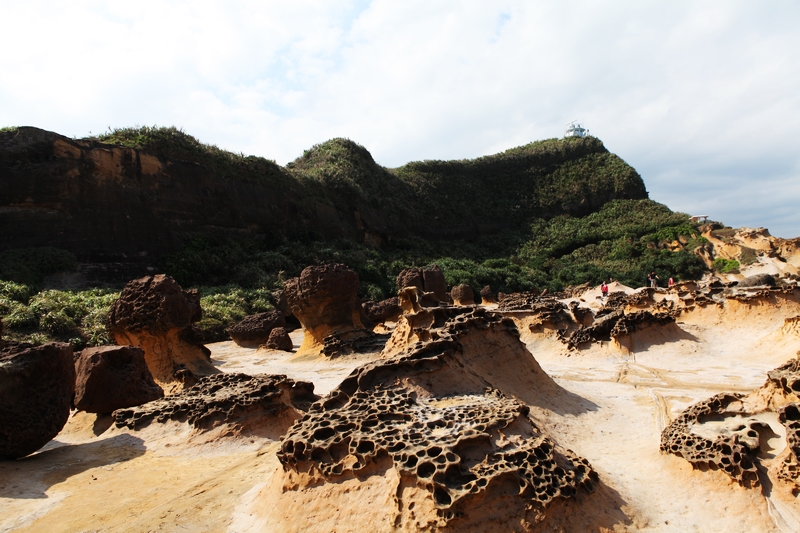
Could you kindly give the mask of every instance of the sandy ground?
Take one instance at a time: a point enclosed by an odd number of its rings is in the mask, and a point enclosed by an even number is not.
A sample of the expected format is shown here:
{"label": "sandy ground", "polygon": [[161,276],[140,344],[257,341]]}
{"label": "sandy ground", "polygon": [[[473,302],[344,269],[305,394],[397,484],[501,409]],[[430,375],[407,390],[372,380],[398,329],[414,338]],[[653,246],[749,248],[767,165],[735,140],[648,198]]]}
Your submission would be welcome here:
{"label": "sandy ground", "polygon": [[[713,306],[684,317],[670,334],[641,339],[634,354],[622,355],[608,344],[570,353],[549,334],[523,336],[540,365],[562,386],[594,405],[582,414],[543,413],[548,422],[547,430],[560,444],[587,458],[607,485],[626,502],[625,513],[633,519],[623,529],[644,532],[763,532],[800,531],[797,502],[777,490],[743,489],[719,472],[695,472],[685,460],[659,453],[660,432],[684,407],[722,391],[748,392],[763,385],[767,372],[795,355],[800,346],[800,333],[784,324],[784,318],[800,314],[800,307],[792,301],[768,306],[734,306],[722,313]],[[232,524],[244,522],[247,504],[280,467],[275,455],[277,444],[263,438],[243,437],[214,440],[213,435],[195,435],[180,424],[154,425],[137,432],[109,428],[110,421],[77,412],[56,439],[31,457],[11,462],[0,462],[0,532],[151,531],[236,531]],[[331,361],[315,358],[299,359],[288,353],[242,348],[228,342],[209,345],[215,365],[223,371],[280,374],[315,382],[317,394],[324,394],[372,356],[347,357]],[[300,343],[302,332],[292,333],[296,347]]]}

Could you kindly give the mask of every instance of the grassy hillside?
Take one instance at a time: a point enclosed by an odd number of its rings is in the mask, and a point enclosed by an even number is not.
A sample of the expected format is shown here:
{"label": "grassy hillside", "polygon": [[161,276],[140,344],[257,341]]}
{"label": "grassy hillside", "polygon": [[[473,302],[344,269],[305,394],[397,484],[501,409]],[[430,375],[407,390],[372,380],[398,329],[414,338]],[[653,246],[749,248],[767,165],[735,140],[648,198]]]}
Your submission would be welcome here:
{"label": "grassy hillside", "polygon": [[[401,269],[435,263],[443,269],[449,286],[466,282],[477,289],[489,284],[496,293],[548,288],[552,291],[587,282],[597,284],[610,276],[632,286],[643,286],[647,273],[655,269],[662,278],[687,279],[701,277],[705,266],[691,250],[702,243],[688,216],[649,200],[641,176],[595,138],[548,139],[473,160],[412,162],[393,170],[378,165],[364,146],[340,137],[314,146],[285,167],[262,158],[227,152],[200,142],[176,128],[130,128],[115,131],[85,140],[138,148],[163,157],[195,162],[212,170],[222,179],[293,189],[309,206],[323,204],[352,218],[357,211],[359,230],[376,232],[383,239],[378,247],[350,237],[324,239],[313,232],[303,234],[243,233],[235,237],[203,234],[183,234],[181,251],[159,259],[159,269],[175,277],[184,287],[201,287],[205,317],[201,326],[210,340],[224,339],[224,328],[249,313],[269,309],[269,294],[309,265],[336,261],[355,269],[361,280],[358,296],[377,301],[395,294],[395,278]],[[67,291],[41,290],[50,273],[75,269],[75,256],[52,248],[0,251],[0,311],[9,334],[31,340],[61,339],[80,346],[106,342],[103,317],[116,294],[114,290]],[[689,245],[674,253],[665,246],[680,237]]]}

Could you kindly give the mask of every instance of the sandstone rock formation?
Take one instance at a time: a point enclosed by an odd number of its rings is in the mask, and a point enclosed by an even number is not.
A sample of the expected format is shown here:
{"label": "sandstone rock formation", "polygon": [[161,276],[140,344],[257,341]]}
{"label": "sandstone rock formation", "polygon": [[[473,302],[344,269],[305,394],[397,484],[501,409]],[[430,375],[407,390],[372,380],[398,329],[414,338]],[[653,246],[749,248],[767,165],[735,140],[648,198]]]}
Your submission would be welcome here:
{"label": "sandstone rock formation", "polygon": [[[393,345],[407,344],[408,351],[361,367],[324,398],[313,405],[282,440],[278,456],[284,468],[283,482],[264,497],[291,519],[294,530],[323,531],[314,515],[328,516],[326,509],[343,505],[346,492],[363,501],[384,501],[387,496],[396,503],[376,508],[348,508],[348,529],[370,528],[371,519],[392,524],[397,530],[526,531],[547,525],[549,507],[561,499],[557,513],[578,512],[569,502],[577,497],[583,501],[598,485],[599,479],[587,461],[558,446],[529,416],[528,402],[539,404],[549,395],[556,395],[559,387],[541,370],[522,344],[512,321],[479,308],[437,308],[402,316],[400,320],[427,319],[429,328],[407,328]],[[326,499],[315,498],[316,487],[325,487]],[[411,330],[427,338],[418,340],[406,338]]]}
{"label": "sandstone rock formation", "polygon": [[226,330],[233,341],[240,346],[251,347],[256,347],[267,342],[273,329],[279,327],[284,327],[286,323],[285,319],[279,311],[270,311],[247,316],[239,322]]}
{"label": "sandstone rock formation", "polygon": [[0,349],[0,459],[13,459],[26,456],[36,451],[56,436],[69,418],[75,387],[75,372],[72,349],[68,343],[49,343],[39,346],[26,344],[6,343]]}
{"label": "sandstone rock formation", "polygon": [[399,291],[407,287],[415,287],[424,292],[424,284],[422,272],[421,268],[411,268],[400,271],[396,279],[396,284]]}
{"label": "sandstone rock formation", "polygon": [[221,425],[230,425],[232,431],[239,433],[263,429],[265,424],[269,426],[270,434],[273,438],[283,433],[317,397],[313,393],[314,387],[311,383],[289,379],[282,375],[249,375],[238,373],[228,373],[205,376],[200,379],[197,384],[180,392],[135,408],[116,410],[113,415],[116,426],[139,430],[154,422],[161,423],[170,421],[184,422],[199,430],[208,430]]}
{"label": "sandstone rock formation", "polygon": [[475,303],[473,291],[469,285],[464,284],[453,287],[451,290],[450,294],[455,305],[474,305]]}
{"label": "sandstone rock formation", "polygon": [[737,288],[742,288],[762,286],[774,287],[776,284],[775,279],[772,275],[768,274],[757,274],[747,277],[742,280],[737,284]]}
{"label": "sandstone rock formation", "polygon": [[377,324],[396,320],[398,316],[402,313],[398,297],[393,297],[377,302],[368,301],[363,304],[364,310],[371,321]]}
{"label": "sandstone rock formation", "polygon": [[497,301],[491,288],[488,284],[480,290],[481,302],[483,305],[492,304],[496,303]]}
{"label": "sandstone rock formation", "polygon": [[136,406],[164,397],[163,390],[155,383],[145,361],[144,352],[141,348],[130,346],[105,346],[83,349],[75,362],[76,380],[74,404],[77,409],[92,413],[110,413],[117,409]]}
{"label": "sandstone rock formation", "polygon": [[170,276],[154,275],[130,281],[112,306],[108,317],[107,326],[109,333],[117,344],[137,346],[143,349],[148,368],[158,384],[168,392],[180,387],[181,380],[174,373],[183,370],[199,376],[218,372],[209,361],[210,352],[202,343],[201,336],[191,326],[201,318],[200,296],[196,290],[184,291]]}
{"label": "sandstone rock formation", "polygon": [[443,302],[447,302],[447,287],[444,275],[440,268],[436,265],[424,268],[412,268],[403,270],[398,274],[396,282],[399,291],[407,287],[415,287],[424,293],[433,293],[438,300]]}
{"label": "sandstone rock formation", "polygon": [[722,393],[690,407],[663,430],[661,438],[661,451],[682,457],[691,463],[695,468],[721,470],[743,486],[752,487],[765,483],[765,476],[769,484],[785,483],[795,496],[800,493],[800,382],[800,359],[794,359],[768,373],[767,381],[762,387],[748,395],[737,393]]}
{"label": "sandstone rock formation", "polygon": [[414,313],[423,308],[437,307],[443,304],[433,293],[425,293],[414,287],[405,287],[398,292],[398,296],[399,306],[403,313]]}
{"label": "sandstone rock formation", "polygon": [[293,343],[286,329],[282,327],[276,327],[271,331],[268,339],[265,344],[267,348],[284,351],[293,351]]}
{"label": "sandstone rock formation", "polygon": [[342,264],[327,264],[329,265],[306,267],[298,278],[293,278],[285,282],[285,294],[292,313],[298,318],[305,329],[304,340],[297,353],[302,355],[319,353],[324,345],[325,338],[331,335],[353,333],[357,336],[365,329],[360,321],[360,306],[356,305],[359,280],[357,274]]}

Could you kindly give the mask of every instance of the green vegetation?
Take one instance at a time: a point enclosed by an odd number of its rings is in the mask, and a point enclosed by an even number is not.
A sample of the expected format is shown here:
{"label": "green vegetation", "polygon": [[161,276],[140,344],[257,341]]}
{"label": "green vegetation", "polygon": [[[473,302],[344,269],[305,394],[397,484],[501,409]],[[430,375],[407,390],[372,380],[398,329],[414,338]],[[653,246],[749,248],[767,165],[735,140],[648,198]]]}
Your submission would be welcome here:
{"label": "green vegetation", "polygon": [[54,340],[64,342],[70,342],[77,350],[87,346],[107,344],[109,340],[105,327],[106,318],[111,305],[119,293],[101,289],[95,289],[77,292],[50,290],[38,291],[26,285],[10,282],[0,281],[0,311],[5,331],[10,337],[17,340],[38,343]]}
{"label": "green vegetation", "polygon": [[738,261],[734,260],[730,260],[722,258],[718,258],[713,261],[712,267],[716,272],[723,273],[738,273],[740,265]]}
{"label": "green vegetation", "polygon": [[267,185],[287,184],[290,180],[283,169],[273,161],[260,157],[237,154],[223,150],[214,145],[203,144],[194,137],[174,127],[143,126],[139,127],[115,129],[103,134],[84,138],[87,140],[139,149],[156,155],[173,159],[196,162],[210,169],[222,178]]}
{"label": "green vegetation", "polygon": [[77,261],[74,255],[67,251],[50,247],[42,247],[38,248],[14,249],[0,252],[0,280],[7,280],[19,283],[35,285],[41,283],[46,276],[54,273],[75,271],[77,267]]}
{"label": "green vegetation", "polygon": [[16,126],[6,126],[4,127],[0,127],[0,133],[11,132],[18,130],[18,127]]}
{"label": "green vegetation", "polygon": [[745,246],[740,246],[741,251],[740,254],[740,263],[743,265],[749,265],[753,263],[757,262],[758,258],[756,250]]}
{"label": "green vegetation", "polygon": [[270,302],[270,291],[263,289],[252,289],[248,290],[235,286],[228,286],[224,287],[200,288],[203,317],[197,324],[207,342],[214,342],[228,339],[226,328],[238,322],[248,315],[272,310],[273,306]]}

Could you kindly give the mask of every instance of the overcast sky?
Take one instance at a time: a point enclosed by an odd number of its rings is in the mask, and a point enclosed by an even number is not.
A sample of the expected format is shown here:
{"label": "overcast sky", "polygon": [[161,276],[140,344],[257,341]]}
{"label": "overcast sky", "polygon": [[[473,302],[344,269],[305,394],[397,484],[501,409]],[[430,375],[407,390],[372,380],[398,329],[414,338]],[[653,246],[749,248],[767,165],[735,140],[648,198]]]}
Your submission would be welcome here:
{"label": "overcast sky", "polygon": [[0,31],[5,47],[0,59],[0,125],[31,125],[76,137],[132,125],[174,125],[202,140],[232,151],[264,156],[284,165],[315,144],[334,137],[348,137],[365,146],[379,163],[392,168],[413,160],[470,158],[494,153],[535,140],[562,136],[566,123],[576,118],[642,175],[652,199],[689,214],[704,214],[733,226],[764,226],[780,237],[800,237],[800,3],[792,1],[548,1],[377,0],[373,1],[228,1],[48,2],[0,0]]}

